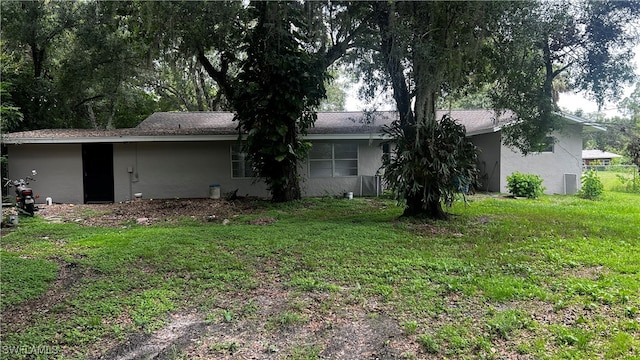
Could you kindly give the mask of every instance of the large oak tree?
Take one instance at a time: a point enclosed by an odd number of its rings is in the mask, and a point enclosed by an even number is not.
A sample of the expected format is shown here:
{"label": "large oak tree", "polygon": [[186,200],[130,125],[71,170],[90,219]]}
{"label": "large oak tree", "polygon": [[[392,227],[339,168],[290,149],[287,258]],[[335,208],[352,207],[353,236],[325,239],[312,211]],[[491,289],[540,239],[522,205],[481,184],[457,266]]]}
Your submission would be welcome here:
{"label": "large oak tree", "polygon": [[380,73],[391,88],[400,119],[391,129],[395,151],[385,162],[387,170],[385,177],[399,200],[406,202],[405,215],[447,218],[440,204],[450,201],[458,185],[473,180],[471,146],[463,140],[464,131],[442,130],[443,125],[450,123],[447,119],[436,119],[435,105],[440,97],[461,92],[470,87],[488,87],[492,107],[499,113],[508,110],[514,115],[511,125],[504,128],[504,142],[518,149],[525,155],[538,149],[545,136],[559,128],[557,98],[559,79],[568,87],[584,91],[599,102],[618,96],[621,85],[632,79],[630,46],[638,39],[627,25],[638,20],[639,6],[637,1],[530,2],[402,2],[391,1],[373,3],[371,8],[376,20],[371,25],[377,32],[378,45],[370,47],[371,51],[361,58],[370,84],[379,85]]}

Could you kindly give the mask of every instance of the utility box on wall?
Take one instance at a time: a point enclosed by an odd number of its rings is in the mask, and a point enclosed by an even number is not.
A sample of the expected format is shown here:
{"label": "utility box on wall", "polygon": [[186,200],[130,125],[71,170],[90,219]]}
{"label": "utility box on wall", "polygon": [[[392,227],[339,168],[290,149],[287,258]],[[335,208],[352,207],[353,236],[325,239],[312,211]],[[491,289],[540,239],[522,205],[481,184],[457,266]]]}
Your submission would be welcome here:
{"label": "utility box on wall", "polygon": [[576,194],[578,190],[578,175],[576,174],[567,173],[565,174],[564,175],[564,184],[565,194],[568,195]]}

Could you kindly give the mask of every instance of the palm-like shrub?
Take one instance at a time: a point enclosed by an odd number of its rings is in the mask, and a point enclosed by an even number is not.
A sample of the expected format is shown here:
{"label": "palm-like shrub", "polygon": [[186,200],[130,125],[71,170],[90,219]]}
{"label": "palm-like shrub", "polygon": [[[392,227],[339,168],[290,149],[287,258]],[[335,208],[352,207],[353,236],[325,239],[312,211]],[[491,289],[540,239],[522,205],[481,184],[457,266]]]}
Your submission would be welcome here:
{"label": "palm-like shrub", "polygon": [[421,122],[403,128],[398,122],[387,128],[387,133],[393,140],[391,141],[395,146],[390,154],[383,159],[385,170],[384,179],[398,201],[406,203],[404,216],[424,216],[436,219],[445,219],[449,216],[442,210],[442,203],[450,205],[459,191],[475,183],[477,176],[476,161],[477,157],[476,148],[466,136],[465,128],[446,114],[441,120]]}

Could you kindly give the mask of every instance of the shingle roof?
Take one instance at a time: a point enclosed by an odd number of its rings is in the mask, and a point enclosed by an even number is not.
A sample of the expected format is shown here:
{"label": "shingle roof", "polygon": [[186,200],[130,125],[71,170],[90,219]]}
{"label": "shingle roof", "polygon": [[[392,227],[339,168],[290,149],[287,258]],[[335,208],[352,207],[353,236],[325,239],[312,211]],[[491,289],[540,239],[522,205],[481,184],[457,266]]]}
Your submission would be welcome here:
{"label": "shingle roof", "polygon": [[[230,112],[157,112],[150,116],[137,126],[137,129],[207,129],[217,134],[228,133],[238,134],[237,123],[233,121],[234,114]],[[314,126],[307,131],[311,134],[343,134],[380,132],[383,125],[389,125],[397,116],[395,112],[380,112],[367,119],[362,112],[319,112]]]}
{"label": "shingle roof", "polygon": [[[63,142],[67,143],[82,142],[120,142],[136,140],[141,141],[167,141],[171,139],[199,136],[217,136],[234,137],[238,135],[237,122],[233,121],[234,114],[230,112],[159,112],[151,115],[135,128],[104,130],[78,129],[48,129],[4,134],[2,140],[6,143],[25,143],[29,142],[50,143]],[[308,134],[317,136],[342,135],[347,137],[351,135],[370,135],[381,136],[383,126],[388,125],[399,116],[394,112],[378,112],[368,116],[359,112],[319,112],[314,126],[308,130]],[[510,118],[510,114],[503,115],[500,122],[495,122],[495,113],[490,110],[454,110],[450,111],[437,111],[438,118],[448,113],[466,127],[468,136],[495,131]]]}

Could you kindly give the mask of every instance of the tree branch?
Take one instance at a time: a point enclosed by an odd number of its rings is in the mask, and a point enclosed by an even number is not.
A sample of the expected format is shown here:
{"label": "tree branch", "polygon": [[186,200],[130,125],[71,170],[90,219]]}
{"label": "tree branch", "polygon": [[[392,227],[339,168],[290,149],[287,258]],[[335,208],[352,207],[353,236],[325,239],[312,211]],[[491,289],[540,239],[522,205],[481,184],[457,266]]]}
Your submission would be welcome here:
{"label": "tree branch", "polygon": [[362,21],[350,34],[341,41],[334,43],[324,55],[325,62],[328,67],[341,57],[346,54],[347,51],[355,46],[354,40],[359,36],[360,36],[365,29],[366,21]]}
{"label": "tree branch", "polygon": [[74,109],[76,109],[83,105],[84,104],[91,101],[100,99],[105,97],[106,96],[102,94],[100,95],[92,96],[92,97],[84,99],[78,103],[73,106]]}
{"label": "tree branch", "polygon": [[233,90],[231,86],[231,82],[228,75],[229,59],[223,55],[221,58],[221,67],[219,71],[214,67],[206,56],[203,48],[199,47],[196,51],[196,55],[198,60],[203,67],[207,73],[218,85],[226,97],[230,100],[234,98]]}

